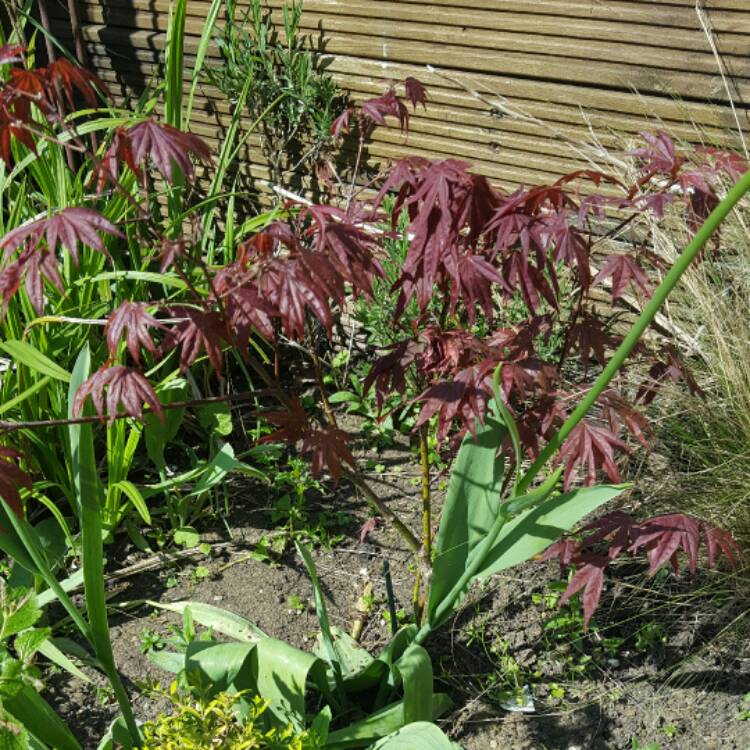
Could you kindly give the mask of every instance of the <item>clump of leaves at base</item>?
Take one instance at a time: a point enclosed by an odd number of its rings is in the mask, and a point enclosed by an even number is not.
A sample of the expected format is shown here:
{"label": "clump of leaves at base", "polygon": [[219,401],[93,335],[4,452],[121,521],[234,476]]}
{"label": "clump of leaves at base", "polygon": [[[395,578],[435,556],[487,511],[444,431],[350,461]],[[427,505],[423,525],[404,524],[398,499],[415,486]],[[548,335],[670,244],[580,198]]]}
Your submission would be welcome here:
{"label": "clump of leaves at base", "polygon": [[141,727],[144,741],[138,750],[210,750],[214,748],[225,750],[314,750],[320,746],[315,736],[309,731],[296,733],[290,726],[280,732],[277,728],[266,729],[264,716],[269,704],[259,696],[250,697],[242,693],[231,694],[224,692],[219,693],[211,699],[201,698],[195,699],[180,692],[175,681],[168,691],[159,691],[171,702],[172,712],[160,714],[155,720],[146,723]]}

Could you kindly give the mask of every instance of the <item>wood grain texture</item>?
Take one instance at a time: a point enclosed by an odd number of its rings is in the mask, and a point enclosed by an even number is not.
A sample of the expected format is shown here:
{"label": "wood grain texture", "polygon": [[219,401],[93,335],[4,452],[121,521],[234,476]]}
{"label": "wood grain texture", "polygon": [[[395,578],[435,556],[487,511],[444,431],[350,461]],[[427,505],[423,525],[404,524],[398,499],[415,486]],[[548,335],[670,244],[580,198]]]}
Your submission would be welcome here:
{"label": "wood grain texture", "polygon": [[[607,163],[604,149],[618,153],[642,130],[664,128],[683,140],[738,147],[735,117],[727,104],[733,99],[743,128],[750,126],[750,0],[704,0],[705,16],[730,79],[727,87],[692,0],[373,0],[306,0],[302,27],[321,48],[321,60],[336,81],[358,101],[380,94],[391,81],[414,75],[428,85],[431,106],[414,114],[409,139],[392,129],[377,130],[367,155],[371,165],[409,152],[437,158],[455,157],[471,161],[481,173],[510,187],[550,179],[573,168]],[[83,30],[93,65],[119,96],[138,91],[150,80],[158,81],[170,0],[80,0]],[[208,85],[202,87],[194,116],[194,129],[217,148],[229,115],[229,105]],[[188,78],[210,0],[187,0],[186,74]],[[263,171],[259,140],[251,139],[246,153],[254,172]],[[63,38],[66,19],[65,9],[52,5]],[[266,0],[275,15],[285,0]],[[220,63],[215,46],[208,53],[213,64]]]}

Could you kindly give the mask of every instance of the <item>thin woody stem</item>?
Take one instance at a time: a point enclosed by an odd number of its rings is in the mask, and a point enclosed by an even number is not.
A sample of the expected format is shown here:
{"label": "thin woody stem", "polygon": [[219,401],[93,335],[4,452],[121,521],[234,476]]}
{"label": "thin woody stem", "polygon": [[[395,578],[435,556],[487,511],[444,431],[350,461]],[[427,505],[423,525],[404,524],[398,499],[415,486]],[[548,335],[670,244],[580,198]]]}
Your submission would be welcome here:
{"label": "thin woody stem", "polygon": [[[43,420],[15,421],[0,420],[0,432],[11,432],[23,429],[34,429],[101,422],[105,420],[97,415],[79,417]],[[191,400],[173,402],[161,405],[163,410],[192,407],[216,403],[250,401],[261,395],[270,395],[271,391],[267,389],[259,389],[257,390]],[[133,418],[128,413],[119,413],[108,416],[110,420]],[[144,411],[144,415],[153,414],[153,410],[147,407]]]}
{"label": "thin woody stem", "polygon": [[323,376],[320,360],[313,348],[311,346],[310,353],[312,361],[324,411],[328,421],[333,427],[337,426],[337,421],[327,396]]}
{"label": "thin woody stem", "polygon": [[422,522],[424,563],[428,566],[431,566],[432,554],[432,520],[431,505],[430,482],[430,470],[428,436],[428,426],[425,424],[420,427],[419,433],[421,471]]}
{"label": "thin woody stem", "polygon": [[409,528],[404,524],[392,510],[386,506],[358,473],[350,472],[345,472],[346,478],[356,487],[362,492],[368,502],[375,507],[380,514],[389,521],[406,542],[413,552],[418,554],[421,550],[421,545],[419,541]]}

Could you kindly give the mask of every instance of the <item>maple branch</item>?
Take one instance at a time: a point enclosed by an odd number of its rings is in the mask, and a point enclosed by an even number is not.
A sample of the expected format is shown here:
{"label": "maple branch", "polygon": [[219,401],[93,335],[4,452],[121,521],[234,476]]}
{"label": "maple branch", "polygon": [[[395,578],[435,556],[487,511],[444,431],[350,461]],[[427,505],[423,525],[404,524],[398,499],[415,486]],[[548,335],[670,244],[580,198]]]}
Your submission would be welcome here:
{"label": "maple branch", "polygon": [[388,519],[389,521],[406,542],[413,552],[419,553],[421,549],[421,545],[419,541],[412,532],[398,517],[374,492],[359,474],[344,470],[344,475],[354,486],[362,492],[366,499],[383,517]]}
{"label": "maple branch", "polygon": [[430,467],[428,441],[428,424],[422,424],[419,429],[420,456],[421,468],[422,523],[423,527],[423,551],[425,564],[431,567],[432,553],[432,520],[430,486]]}
{"label": "maple branch", "polygon": [[[32,429],[94,423],[106,421],[97,415],[79,417],[43,420],[15,421],[0,420],[0,432],[12,432],[22,429]],[[256,390],[218,396],[167,403],[161,405],[162,410],[181,408],[186,408],[217,403],[250,401],[262,395],[272,395],[271,389],[256,389]],[[110,416],[110,419],[117,419],[132,418],[129,414],[123,412]],[[144,415],[155,413],[153,409],[145,408]]]}
{"label": "maple branch", "polygon": [[628,333],[586,395],[571,413],[558,432],[551,437],[544,448],[518,484],[517,494],[521,494],[527,490],[533,480],[560,448],[572,431],[585,416],[622,366],[684,273],[702,250],[704,246],[739,201],[750,189],[750,171],[747,171],[736,183],[706,219],[691,241],[668,271]]}

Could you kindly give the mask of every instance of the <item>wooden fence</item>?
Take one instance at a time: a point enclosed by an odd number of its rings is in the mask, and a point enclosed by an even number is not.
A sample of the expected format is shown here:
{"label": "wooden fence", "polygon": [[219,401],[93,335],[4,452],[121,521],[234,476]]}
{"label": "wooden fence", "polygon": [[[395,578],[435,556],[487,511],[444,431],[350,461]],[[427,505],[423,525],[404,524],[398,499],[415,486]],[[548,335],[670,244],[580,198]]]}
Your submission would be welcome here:
{"label": "wooden fence", "polygon": [[[704,10],[698,11],[693,0],[360,0],[305,0],[302,25],[318,45],[330,73],[358,99],[380,94],[388,81],[414,75],[429,87],[430,106],[416,114],[407,143],[395,127],[377,130],[369,152],[375,161],[410,153],[466,159],[495,181],[507,187],[544,181],[584,165],[594,151],[579,146],[595,138],[604,150],[621,146],[623,137],[660,126],[680,137],[737,144],[738,121],[746,128],[750,103],[750,0],[702,0]],[[78,0],[90,59],[103,79],[120,93],[141,90],[158,68],[167,22],[169,0]],[[229,107],[207,86],[192,129],[211,141],[220,138],[220,124]],[[188,0],[186,56],[194,54],[210,0]],[[66,1],[47,0],[58,30],[63,34],[69,19]],[[249,157],[258,176],[264,172],[257,148],[252,146]],[[277,15],[284,0],[269,0]]]}

